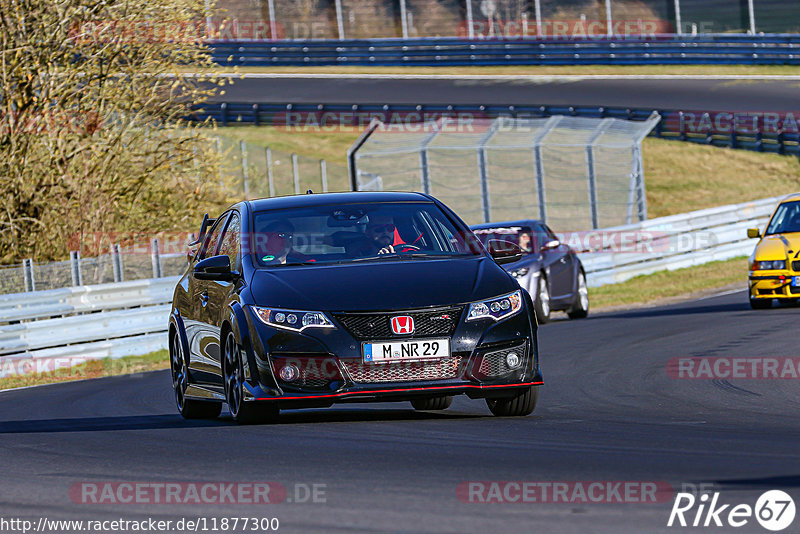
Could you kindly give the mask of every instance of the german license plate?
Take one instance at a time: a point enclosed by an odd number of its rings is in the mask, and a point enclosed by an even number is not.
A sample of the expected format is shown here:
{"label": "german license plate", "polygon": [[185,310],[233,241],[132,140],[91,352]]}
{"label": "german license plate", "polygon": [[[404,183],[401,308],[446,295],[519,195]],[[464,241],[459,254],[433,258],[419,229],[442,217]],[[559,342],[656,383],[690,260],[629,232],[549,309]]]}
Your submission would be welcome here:
{"label": "german license plate", "polygon": [[441,339],[402,340],[363,344],[364,361],[368,363],[379,363],[444,358],[450,356],[450,339],[444,338]]}
{"label": "german license plate", "polygon": [[795,276],[792,278],[792,282],[791,285],[795,287],[800,287],[800,276]]}

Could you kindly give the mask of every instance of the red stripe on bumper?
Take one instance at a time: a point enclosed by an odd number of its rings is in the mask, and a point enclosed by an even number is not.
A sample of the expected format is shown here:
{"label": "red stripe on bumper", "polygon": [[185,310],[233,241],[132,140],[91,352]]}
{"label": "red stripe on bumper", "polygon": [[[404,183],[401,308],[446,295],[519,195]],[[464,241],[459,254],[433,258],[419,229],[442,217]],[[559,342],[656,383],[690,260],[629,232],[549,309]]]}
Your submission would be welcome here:
{"label": "red stripe on bumper", "polygon": [[479,385],[458,385],[435,387],[422,387],[414,388],[392,389],[370,390],[346,392],[322,395],[311,395],[303,396],[257,398],[253,400],[300,400],[309,399],[332,398],[360,395],[367,395],[381,393],[398,393],[431,390],[462,389],[469,388],[480,389],[503,388],[522,387],[526,386],[543,385],[543,381],[533,382],[512,384],[490,385],[485,386]]}

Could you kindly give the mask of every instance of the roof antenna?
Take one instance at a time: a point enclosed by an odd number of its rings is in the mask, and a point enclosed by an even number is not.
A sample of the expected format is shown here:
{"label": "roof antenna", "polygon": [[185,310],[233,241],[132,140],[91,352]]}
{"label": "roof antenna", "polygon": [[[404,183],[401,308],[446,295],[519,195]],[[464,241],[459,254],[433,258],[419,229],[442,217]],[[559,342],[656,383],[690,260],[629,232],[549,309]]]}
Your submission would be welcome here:
{"label": "roof antenna", "polygon": [[310,188],[309,190],[307,190],[306,194],[313,194],[313,192]]}

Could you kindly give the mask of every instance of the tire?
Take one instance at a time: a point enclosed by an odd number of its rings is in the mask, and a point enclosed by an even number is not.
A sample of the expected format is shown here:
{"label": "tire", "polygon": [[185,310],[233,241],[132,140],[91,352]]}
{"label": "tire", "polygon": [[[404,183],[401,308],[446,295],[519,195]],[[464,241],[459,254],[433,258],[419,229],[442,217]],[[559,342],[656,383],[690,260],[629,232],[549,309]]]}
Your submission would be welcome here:
{"label": "tire", "polygon": [[540,273],[538,278],[536,292],[534,296],[534,307],[538,324],[547,324],[550,320],[551,304],[549,288],[544,273]]}
{"label": "tire", "polygon": [[570,319],[582,319],[587,317],[589,309],[588,287],[586,283],[586,278],[584,273],[581,269],[578,274],[578,293],[576,297],[576,301],[567,313]]}
{"label": "tire", "polygon": [[451,406],[454,396],[441,396],[443,397],[438,397],[415,399],[411,401],[413,408],[418,411],[445,410]]}
{"label": "tire", "polygon": [[222,349],[224,354],[223,365],[223,375],[225,395],[232,418],[239,424],[256,424],[274,421],[279,414],[279,410],[275,405],[244,401],[244,387],[245,377],[240,347],[236,342],[233,332],[228,332]]}
{"label": "tire", "polygon": [[768,309],[772,307],[772,303],[773,299],[756,299],[750,298],[749,301],[752,309]]}
{"label": "tire", "polygon": [[177,329],[173,334],[172,341],[170,345],[171,372],[176,402],[179,412],[184,419],[213,419],[220,415],[222,406],[221,402],[202,401],[186,398],[185,393],[189,384],[188,377],[188,367],[183,352],[183,346],[180,339]]}
{"label": "tire", "polygon": [[536,406],[538,399],[538,386],[533,386],[509,399],[486,399],[487,406],[493,415],[506,417],[511,416],[526,416],[532,413]]}

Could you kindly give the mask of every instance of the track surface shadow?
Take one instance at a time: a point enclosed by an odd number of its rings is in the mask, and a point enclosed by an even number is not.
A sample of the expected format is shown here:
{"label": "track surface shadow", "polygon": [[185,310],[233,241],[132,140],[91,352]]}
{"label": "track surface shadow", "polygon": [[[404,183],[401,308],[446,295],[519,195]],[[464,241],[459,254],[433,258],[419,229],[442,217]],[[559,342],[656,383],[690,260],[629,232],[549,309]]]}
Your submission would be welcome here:
{"label": "track surface shadow", "polygon": [[[96,432],[126,430],[147,430],[215,427],[237,425],[228,414],[214,420],[185,420],[180,415],[163,414],[165,415],[123,416],[26,420],[0,421],[0,434],[53,433],[76,432]],[[277,420],[261,426],[277,426],[294,424],[321,423],[401,421],[460,419],[491,417],[479,414],[420,412],[409,410],[323,410],[282,412]]]}

